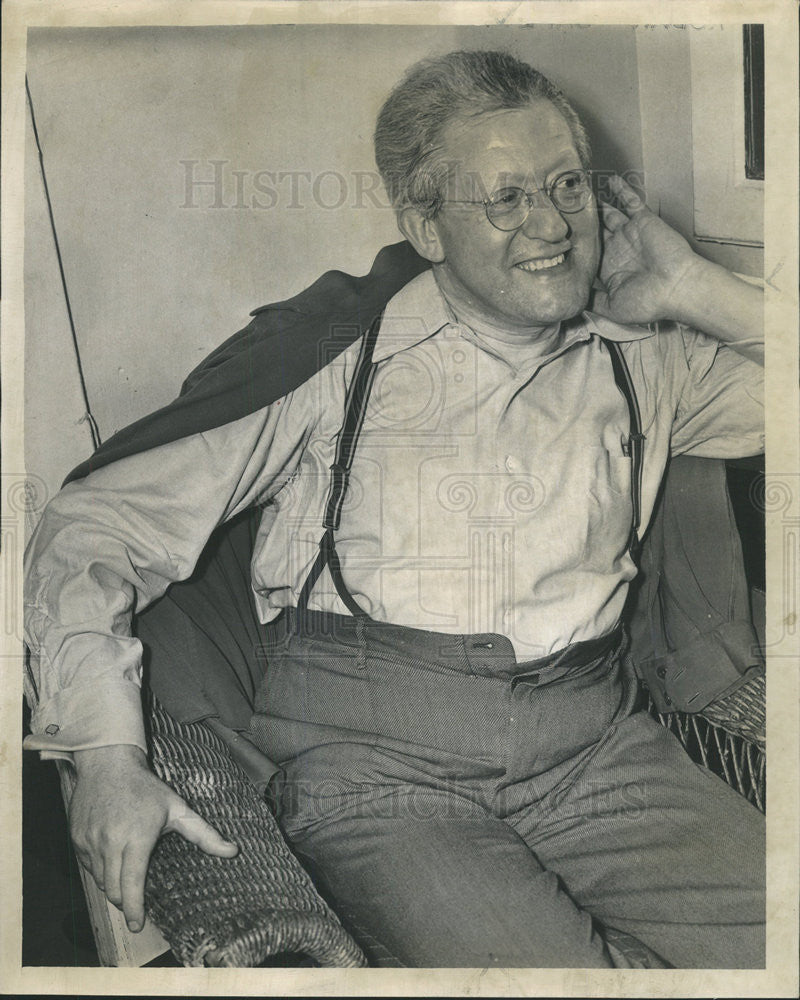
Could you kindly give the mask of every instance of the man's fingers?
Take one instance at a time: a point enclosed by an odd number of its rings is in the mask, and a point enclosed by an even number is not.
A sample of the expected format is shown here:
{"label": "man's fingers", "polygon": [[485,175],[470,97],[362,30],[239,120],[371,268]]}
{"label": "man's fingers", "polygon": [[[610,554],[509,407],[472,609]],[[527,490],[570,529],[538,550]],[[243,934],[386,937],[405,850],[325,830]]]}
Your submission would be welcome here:
{"label": "man's fingers", "polygon": [[603,225],[609,232],[613,233],[619,230],[629,221],[627,216],[619,209],[609,203],[601,203],[599,207]]}
{"label": "man's fingers", "polygon": [[105,885],[103,876],[104,872],[104,866],[101,858],[95,865],[91,854],[88,851],[76,848],[75,851],[77,859],[86,872],[92,877],[101,892],[105,892]]}
{"label": "man's fingers", "polygon": [[168,830],[177,832],[209,854],[221,857],[234,857],[238,852],[237,845],[224,839],[218,832],[197,814],[184,805],[180,815],[171,816],[167,826]]}
{"label": "man's fingers", "polygon": [[646,206],[644,199],[625,181],[616,174],[609,178],[608,185],[623,210],[629,214],[644,210]]}
{"label": "man's fingers", "polygon": [[97,881],[97,879],[94,874],[90,856],[87,850],[80,846],[73,840],[73,846],[77,859],[82,867]]}
{"label": "man's fingers", "polygon": [[109,901],[117,907],[121,907],[122,899],[122,895],[120,887],[120,875],[122,863],[122,856],[117,852],[111,852],[104,857],[103,878],[103,884],[101,887]]}
{"label": "man's fingers", "polygon": [[608,315],[609,311],[609,298],[607,292],[601,289],[596,289],[593,294],[591,307],[592,311],[602,315]]}
{"label": "man's fingers", "polygon": [[122,861],[122,867],[120,879],[122,902],[122,907],[128,926],[134,932],[141,930],[144,923],[144,886],[152,845],[140,844],[135,846],[130,844],[126,849]]}

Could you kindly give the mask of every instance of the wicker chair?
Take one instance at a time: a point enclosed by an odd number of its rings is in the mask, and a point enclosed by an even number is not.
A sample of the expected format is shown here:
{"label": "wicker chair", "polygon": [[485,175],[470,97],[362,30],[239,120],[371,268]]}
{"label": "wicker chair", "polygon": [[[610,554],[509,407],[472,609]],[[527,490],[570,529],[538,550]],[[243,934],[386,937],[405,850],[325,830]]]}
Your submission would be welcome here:
{"label": "wicker chair", "polygon": [[647,709],[667,728],[677,736],[692,758],[722,778],[762,812],[766,812],[766,758],[764,733],[765,679],[762,673],[727,699],[721,699],[697,714],[681,713],[659,714],[650,698]]}
{"label": "wicker chair", "polygon": [[362,953],[316,890],[310,878],[290,852],[265,799],[231,755],[225,742],[204,723],[178,724],[151,697],[151,763],[156,774],[180,793],[190,806],[211,822],[222,834],[239,845],[239,853],[233,860],[209,857],[175,833],[164,836],[153,853],[146,885],[147,914],[164,934],[178,960],[186,966],[255,966],[273,955],[305,956],[317,965],[347,967],[367,964]]}

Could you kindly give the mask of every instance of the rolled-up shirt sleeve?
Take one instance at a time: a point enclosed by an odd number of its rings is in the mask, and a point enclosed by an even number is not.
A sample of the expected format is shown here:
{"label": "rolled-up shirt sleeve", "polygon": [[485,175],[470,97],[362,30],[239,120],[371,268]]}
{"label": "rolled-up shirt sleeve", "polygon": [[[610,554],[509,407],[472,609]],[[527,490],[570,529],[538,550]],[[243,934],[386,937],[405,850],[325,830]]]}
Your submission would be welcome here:
{"label": "rolled-up shirt sleeve", "polygon": [[33,696],[32,729],[23,746],[42,751],[42,757],[69,757],[71,751],[126,742],[145,749],[140,693],[142,648],[131,632],[132,611],[141,610],[164,593],[172,582],[189,578],[213,528],[249,506],[274,496],[295,470],[312,419],[308,394],[297,400],[290,394],[279,402],[233,422],[117,461],[64,488],[48,505],[25,553],[25,636],[30,652],[30,672],[25,687]]}
{"label": "rolled-up shirt sleeve", "polygon": [[672,431],[671,450],[673,454],[685,454],[710,458],[736,458],[759,454],[764,451],[764,371],[762,367],[721,342],[702,333],[681,327],[685,366],[685,378]]}

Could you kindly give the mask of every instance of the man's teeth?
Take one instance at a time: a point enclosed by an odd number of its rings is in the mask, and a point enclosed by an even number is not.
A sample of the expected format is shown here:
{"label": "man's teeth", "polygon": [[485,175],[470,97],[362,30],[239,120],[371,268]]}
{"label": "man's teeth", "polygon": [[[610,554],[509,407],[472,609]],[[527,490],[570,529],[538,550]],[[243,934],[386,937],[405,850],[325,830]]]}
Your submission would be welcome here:
{"label": "man's teeth", "polygon": [[566,254],[562,253],[557,256],[552,258],[525,261],[515,265],[526,271],[532,272],[554,267],[564,262]]}

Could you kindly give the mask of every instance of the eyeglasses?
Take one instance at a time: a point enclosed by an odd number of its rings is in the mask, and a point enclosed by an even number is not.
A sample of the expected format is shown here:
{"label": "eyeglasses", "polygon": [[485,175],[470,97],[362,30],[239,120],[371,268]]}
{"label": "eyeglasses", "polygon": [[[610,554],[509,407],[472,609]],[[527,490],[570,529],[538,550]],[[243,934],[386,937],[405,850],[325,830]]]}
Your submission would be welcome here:
{"label": "eyeglasses", "polygon": [[512,231],[523,225],[527,219],[534,204],[544,195],[560,213],[574,214],[582,210],[589,203],[592,193],[590,172],[585,170],[569,170],[558,175],[543,191],[537,190],[528,193],[522,188],[515,186],[504,187],[495,191],[487,198],[480,200],[464,200],[446,199],[444,203],[465,204],[483,204],[488,220],[495,228],[502,231]]}

